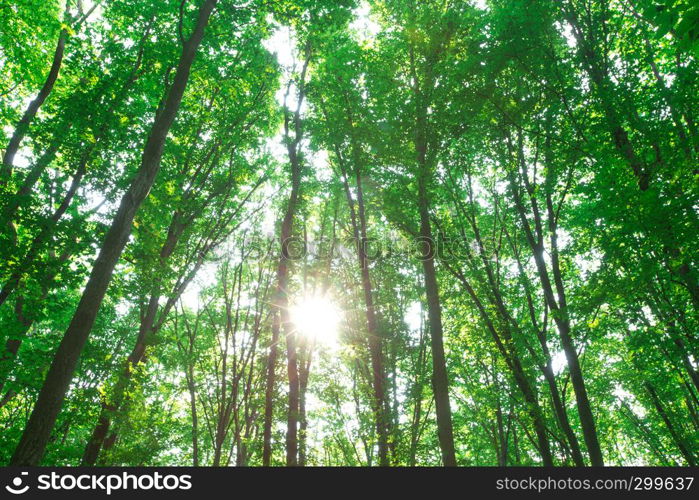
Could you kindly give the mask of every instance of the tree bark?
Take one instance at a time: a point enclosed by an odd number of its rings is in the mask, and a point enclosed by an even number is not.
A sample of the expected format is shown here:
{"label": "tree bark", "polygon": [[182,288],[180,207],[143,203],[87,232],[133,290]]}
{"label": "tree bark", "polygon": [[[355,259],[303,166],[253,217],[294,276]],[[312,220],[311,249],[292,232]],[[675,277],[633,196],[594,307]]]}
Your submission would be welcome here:
{"label": "tree bark", "polygon": [[[28,131],[30,125],[40,108],[51,92],[58,77],[64,55],[65,44],[68,36],[67,28],[61,28],[54,53],[51,67],[42,87],[37,95],[29,104],[20,120],[17,124],[3,156],[2,167],[0,170],[0,188],[8,182],[12,174],[12,170],[14,166],[14,159],[22,141]],[[65,19],[69,18],[68,9],[69,2],[66,6]]]}
{"label": "tree bark", "polygon": [[[289,246],[292,242],[293,226],[300,195],[302,167],[299,155],[299,146],[302,138],[301,109],[305,96],[306,74],[311,55],[310,47],[307,47],[305,60],[300,74],[296,108],[293,114],[286,106],[286,99],[290,90],[290,81],[285,98],[284,135],[291,172],[291,189],[280,231],[280,242],[281,252],[277,270],[277,286],[273,304],[279,317],[280,329],[284,330],[287,355],[287,372],[289,385],[286,445],[286,466],[298,466],[298,432],[299,410],[299,377],[296,336],[295,329],[290,319],[288,294],[290,257]],[[293,139],[291,134],[293,128]]]}
{"label": "tree bark", "polygon": [[554,466],[553,459],[547,437],[547,431],[542,412],[534,389],[522,365],[519,355],[508,347],[513,343],[512,335],[507,326],[502,327],[502,336],[497,330],[488,312],[469,282],[461,272],[447,265],[447,267],[462,284],[476,306],[483,321],[494,340],[496,346],[503,357],[514,378],[516,383],[524,398],[528,414],[532,421],[537,438],[538,447],[544,466]]}
{"label": "tree bark", "polygon": [[432,386],[435,398],[439,442],[444,466],[457,466],[456,462],[449,396],[449,384],[443,342],[443,335],[441,315],[441,306],[434,262],[434,256],[436,252],[435,245],[432,234],[425,189],[421,186],[419,198],[420,226],[420,233],[421,243],[425,245],[427,252],[423,254],[422,261],[428,310],[433,366]]}
{"label": "tree bark", "polygon": [[71,380],[80,355],[87,340],[112,276],[113,271],[131,232],[133,220],[138,209],[148,194],[158,172],[166,138],[180,105],[189,77],[190,70],[210,16],[218,0],[206,0],[199,9],[197,21],[191,36],[184,44],[174,80],[168,92],[164,107],[155,120],[144,149],[141,165],[133,182],[121,200],[119,208],[107,234],[73,318],[59,346],[34,408],[10,463],[14,465],[37,465],[42,457]]}
{"label": "tree bark", "polygon": [[673,424],[666,411],[654,387],[648,381],[644,381],[644,386],[650,396],[653,405],[665,424],[674,442],[689,466],[695,466],[697,463],[692,452],[685,439],[680,434]]}
{"label": "tree bark", "polygon": [[[358,261],[360,269],[366,316],[368,340],[372,368],[374,396],[373,408],[378,439],[379,466],[389,466],[388,451],[388,437],[390,433],[390,423],[388,417],[388,404],[386,399],[384,366],[380,332],[378,328],[373,298],[373,293],[366,249],[367,241],[368,243],[365,207],[363,197],[362,180],[358,165],[356,168],[357,208],[351,192],[346,172],[343,166],[343,182],[350,212],[350,217],[353,229]],[[338,162],[343,163],[339,148],[337,148]]]}
{"label": "tree bark", "polygon": [[[574,390],[584,438],[590,456],[591,466],[603,466],[604,464],[589,400],[580,365],[577,351],[570,333],[570,324],[562,279],[557,263],[557,248],[552,251],[552,259],[558,295],[560,303],[556,300],[546,264],[544,260],[544,249],[541,219],[531,185],[527,187],[534,213],[536,236],[532,232],[519,191],[511,174],[510,179],[511,188],[517,211],[534,258],[540,283],[547,303],[551,311],[557,328],[568,365]],[[552,243],[555,247],[555,226],[552,235]],[[549,213],[551,223],[553,214]],[[527,182],[525,173],[523,177]]]}
{"label": "tree bark", "polygon": [[267,361],[265,395],[265,408],[263,428],[263,466],[270,466],[272,453],[271,440],[272,421],[273,417],[274,395],[275,373],[279,339],[280,324],[278,311],[275,311],[272,327],[272,334]]}

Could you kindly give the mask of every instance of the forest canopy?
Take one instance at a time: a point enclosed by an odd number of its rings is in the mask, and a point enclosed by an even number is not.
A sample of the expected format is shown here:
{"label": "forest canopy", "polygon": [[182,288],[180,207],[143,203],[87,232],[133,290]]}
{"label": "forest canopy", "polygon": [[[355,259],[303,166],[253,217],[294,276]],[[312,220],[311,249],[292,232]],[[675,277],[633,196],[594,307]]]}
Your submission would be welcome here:
{"label": "forest canopy", "polygon": [[8,465],[381,466],[504,466],[699,465],[699,4],[683,0],[0,0],[0,463]]}

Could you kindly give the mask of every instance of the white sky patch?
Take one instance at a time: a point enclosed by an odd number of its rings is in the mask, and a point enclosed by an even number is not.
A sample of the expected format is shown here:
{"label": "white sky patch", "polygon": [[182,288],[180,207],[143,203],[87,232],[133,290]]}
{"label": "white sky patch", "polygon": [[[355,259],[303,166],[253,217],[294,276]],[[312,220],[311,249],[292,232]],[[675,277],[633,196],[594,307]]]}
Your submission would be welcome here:
{"label": "white sky patch", "polygon": [[552,359],[552,369],[556,375],[560,374],[565,368],[567,365],[567,360],[564,351],[558,351],[553,354]]}
{"label": "white sky patch", "polygon": [[635,396],[625,389],[619,384],[617,384],[613,391],[614,396],[620,401],[624,401],[629,405],[633,412],[641,418],[644,418],[646,414],[646,411],[644,407],[638,403],[638,401]]}
{"label": "white sky patch", "polygon": [[284,67],[291,67],[294,62],[294,42],[291,29],[287,27],[282,28],[277,28],[271,37],[263,41],[263,46],[271,53],[275,55],[279,64]]}
{"label": "white sky patch", "polygon": [[562,24],[557,22],[556,21],[556,25],[561,33],[565,39],[567,44],[571,48],[576,48],[577,42],[573,33],[571,25],[567,23]]}
{"label": "white sky patch", "polygon": [[309,155],[309,162],[313,169],[316,178],[321,181],[328,182],[333,178],[333,172],[329,165],[328,154],[326,150],[322,150]]}
{"label": "white sky patch", "polygon": [[[286,99],[286,104],[292,111],[295,110],[297,103],[297,91],[294,83],[288,86],[288,82],[294,72],[300,72],[304,61],[299,59],[296,49],[296,39],[293,30],[289,27],[280,27],[275,30],[271,37],[263,41],[263,46],[271,53],[275,55],[279,64],[282,68],[282,84],[274,97],[280,105],[283,105]],[[301,107],[302,114],[306,108],[305,100]]]}
{"label": "white sky patch", "polygon": [[380,25],[371,19],[371,8],[367,1],[362,1],[358,7],[353,12],[355,20],[350,23],[350,27],[356,34],[359,41],[369,41],[375,38],[375,36],[380,32]]}
{"label": "white sky patch", "polygon": [[416,301],[412,302],[406,310],[404,317],[404,321],[408,327],[412,331],[419,331],[422,321],[422,306],[420,302]]}
{"label": "white sky patch", "polygon": [[187,308],[192,311],[197,311],[201,304],[200,295],[203,288],[215,282],[216,278],[217,262],[208,262],[201,267],[192,281],[182,294],[180,298],[181,303]]}
{"label": "white sky patch", "polygon": [[574,256],[574,262],[580,271],[583,278],[586,279],[593,273],[597,272],[601,266],[603,253],[596,249],[591,249],[588,253]]}
{"label": "white sky patch", "polygon": [[563,250],[572,242],[572,238],[569,232],[564,229],[559,227],[556,232],[558,248],[559,250]]}

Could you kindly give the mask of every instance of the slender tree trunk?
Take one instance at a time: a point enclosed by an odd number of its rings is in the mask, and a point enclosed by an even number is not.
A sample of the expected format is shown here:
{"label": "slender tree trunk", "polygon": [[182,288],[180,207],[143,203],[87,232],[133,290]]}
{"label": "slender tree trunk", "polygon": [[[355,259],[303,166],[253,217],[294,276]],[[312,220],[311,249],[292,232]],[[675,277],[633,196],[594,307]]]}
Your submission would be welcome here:
{"label": "slender tree trunk", "polygon": [[421,243],[427,246],[427,252],[423,255],[422,260],[427,301],[433,365],[433,373],[432,382],[436,408],[438,432],[443,464],[445,466],[457,466],[456,462],[449,397],[449,384],[444,350],[440,300],[436,272],[434,265],[435,245],[432,235],[427,202],[424,186],[420,190],[419,200],[420,222],[420,233]]}
{"label": "slender tree trunk", "polygon": [[[559,306],[556,301],[544,258],[544,252],[543,243],[535,241],[529,227],[520,198],[515,193],[515,199],[522,222],[525,227],[536,265],[540,282],[547,302],[553,314],[570,372],[585,442],[587,446],[592,466],[600,466],[604,465],[590,404],[576,349],[570,333],[570,322],[568,318],[567,308],[563,305]],[[517,189],[513,187],[513,193]]]}
{"label": "slender tree trunk", "polygon": [[[68,35],[67,28],[62,28],[60,32],[54,53],[51,67],[42,87],[37,95],[29,104],[23,115],[17,124],[2,159],[2,167],[0,170],[0,187],[6,184],[12,174],[15,156],[23,139],[27,133],[30,125],[40,108],[51,92],[57,79],[63,60],[65,45]],[[69,18],[68,9],[69,2],[66,7],[65,19]]]}
{"label": "slender tree trunk", "polygon": [[[548,309],[546,309],[541,327],[536,316],[531,290],[531,284],[524,270],[519,250],[507,231],[504,231],[515,256],[521,282],[525,292],[531,323],[536,332],[543,355],[543,361],[539,367],[547,383],[557,421],[567,440],[575,466],[581,467],[585,465],[579,442],[568,417],[567,411],[561,397],[552,367],[552,360],[549,348],[547,343]],[[532,355],[536,360],[536,355]]]}
{"label": "slender tree trunk", "polygon": [[[10,323],[8,330],[7,328],[8,338],[5,344],[5,350],[0,352],[0,394],[12,369],[20,347],[23,341],[38,316],[38,311],[25,312],[26,296],[20,293],[15,300],[14,317],[14,323]],[[56,273],[51,271],[42,277],[42,288],[40,296],[36,298],[36,302],[40,303],[44,301],[48,295],[51,285]],[[69,252],[63,252],[57,259],[58,263],[64,263],[70,256]],[[52,251],[50,257],[55,257]]]}
{"label": "slender tree trunk", "polygon": [[[574,391],[583,434],[592,466],[603,466],[604,464],[593,415],[579,360],[578,353],[571,335],[571,328],[565,289],[559,263],[557,241],[557,218],[549,192],[546,193],[546,206],[548,214],[548,225],[550,234],[552,271],[554,276],[555,292],[544,256],[545,248],[543,223],[535,188],[529,180],[524,155],[522,136],[519,134],[516,153],[516,164],[521,168],[521,177],[529,199],[534,221],[534,231],[529,221],[519,186],[512,171],[507,173],[515,206],[529,246],[533,255],[541,288],[545,299],[554,319],[566,358]],[[508,147],[513,153],[513,147],[507,135]]]}
{"label": "slender tree trunk", "polygon": [[677,462],[672,459],[662,445],[658,440],[658,436],[643,423],[634,413],[626,401],[622,401],[623,414],[636,426],[645,439],[647,444],[658,460],[661,466],[678,466]]}
{"label": "slender tree trunk", "polygon": [[577,437],[574,432],[571,425],[565,408],[562,402],[551,364],[550,357],[542,370],[550,392],[552,405],[559,425],[565,436],[571,450],[571,454],[575,465],[581,467],[585,465]]}
{"label": "slender tree trunk", "polygon": [[312,344],[306,344],[303,350],[304,356],[300,358],[301,366],[299,377],[299,439],[298,466],[305,466],[307,462],[307,432],[308,424],[306,412],[306,396],[312,358]]}
{"label": "slender tree trunk", "polygon": [[[24,310],[24,297],[21,295],[16,298],[14,313],[14,321],[11,322],[7,331],[8,337],[5,343],[4,350],[0,352],[0,393],[1,393],[9,375],[12,370],[14,362],[22,342],[34,321],[34,315],[28,317]],[[41,298],[45,298],[45,293]]]}
{"label": "slender tree trunk", "polygon": [[289,315],[288,289],[289,277],[289,269],[288,265],[289,253],[288,246],[291,242],[291,238],[300,182],[292,182],[292,189],[285,217],[282,224],[281,235],[281,255],[277,274],[278,284],[275,304],[286,339],[287,361],[287,372],[289,384],[286,447],[286,466],[296,466],[298,462],[298,427],[299,393],[298,363],[297,359],[296,334]]}
{"label": "slender tree trunk", "polygon": [[612,141],[618,152],[628,164],[637,180],[639,189],[643,191],[647,190],[649,186],[651,175],[634,148],[616,110],[609,99],[613,90],[608,77],[595,50],[581,29],[575,8],[569,5],[565,12],[566,18],[571,25],[578,47],[579,54],[588,75],[595,85],[603,110]]}
{"label": "slender tree trunk", "polygon": [[[133,67],[127,78],[115,97],[98,115],[103,117],[103,121],[95,133],[94,140],[83,152],[73,175],[70,185],[61,202],[49,219],[49,224],[44,225],[38,236],[35,237],[26,256],[15,266],[16,270],[7,281],[0,292],[0,306],[21,278],[23,274],[27,274],[43,243],[52,235],[56,224],[65,213],[78,189],[87,170],[88,163],[109,130],[110,122],[118,105],[127,97],[129,91],[140,75],[139,70],[141,66],[145,39],[150,33],[151,24],[150,22],[141,39],[137,56]],[[21,186],[3,209],[0,220],[10,224],[13,220],[17,211],[26,198],[30,195],[41,175],[54,159],[68,130],[74,125],[70,122],[66,125],[58,128],[50,145],[44,153],[34,164],[25,177]]]}
{"label": "slender tree trunk", "polygon": [[[381,337],[377,324],[368,258],[366,253],[367,237],[366,211],[364,202],[361,171],[361,152],[353,132],[350,132],[351,149],[354,162],[357,194],[357,203],[355,209],[355,201],[349,186],[347,165],[339,145],[335,143],[335,151],[342,174],[343,184],[348,204],[360,271],[364,298],[369,350],[372,365],[374,397],[372,407],[378,439],[379,466],[389,466],[389,453],[388,438],[390,431],[389,407],[385,387],[385,375]],[[351,129],[354,125],[354,119],[348,98],[345,93],[347,120],[347,126]],[[326,108],[321,101],[321,106],[325,116],[327,127],[331,126]]]}
{"label": "slender tree trunk", "polygon": [[359,234],[360,238],[357,242],[362,279],[362,285],[366,310],[368,341],[372,365],[373,383],[375,402],[376,423],[378,439],[379,466],[389,466],[388,451],[388,438],[390,431],[390,424],[388,418],[388,405],[386,400],[385,381],[381,335],[377,323],[366,249],[367,241],[367,229],[361,175],[357,170],[356,180],[357,186],[357,202],[359,221]]}
{"label": "slender tree trunk", "polygon": [[[417,206],[419,214],[419,242],[422,246],[421,259],[422,263],[427,304],[433,368],[432,383],[435,400],[438,434],[443,466],[457,466],[456,461],[449,394],[449,382],[443,343],[443,331],[439,290],[435,267],[435,257],[437,253],[436,243],[433,238],[430,217],[430,200],[428,187],[432,174],[432,168],[434,164],[434,155],[429,138],[431,133],[428,118],[429,97],[425,94],[434,90],[435,80],[432,74],[433,66],[438,60],[437,53],[429,54],[424,79],[419,78],[415,57],[415,48],[410,46],[410,70],[412,81],[412,90],[415,101],[414,132],[413,142],[416,154]],[[447,31],[445,40],[451,35]]]}
{"label": "slender tree trunk", "polygon": [[421,424],[422,412],[423,384],[422,380],[423,372],[423,367],[425,363],[426,351],[426,347],[424,329],[421,325],[420,338],[416,367],[416,378],[411,391],[414,401],[412,424],[410,432],[410,441],[408,465],[413,468],[416,464],[417,446],[419,441]]}
{"label": "slender tree trunk", "polygon": [[584,438],[587,446],[592,466],[600,466],[604,465],[591,408],[580,365],[577,351],[570,334],[570,324],[567,318],[567,313],[555,307],[555,303],[543,260],[543,250],[534,248],[535,259],[549,305],[553,305],[552,310],[556,311],[554,316],[569,369],[574,390]]}
{"label": "slender tree trunk", "polygon": [[14,465],[35,465],[40,462],[75,369],[79,357],[86,342],[109,284],[115,266],[130,235],[134,216],[152,186],[159,169],[164,145],[170,128],[178,111],[189,77],[190,70],[210,16],[218,0],[206,0],[199,9],[197,22],[190,37],[184,44],[174,80],[169,90],[163,109],[155,120],[145,147],[140,168],[134,180],[122,199],[119,208],[105,239],[73,318],[60,344],[39,395],[37,402],[10,463]]}
{"label": "slender tree trunk", "polygon": [[198,431],[198,417],[196,403],[196,389],[194,383],[193,365],[188,368],[188,378],[187,382],[190,399],[190,408],[192,424],[192,454],[193,466],[196,467],[199,465]]}
{"label": "slender tree trunk", "polygon": [[685,439],[681,436],[679,431],[675,427],[664,408],[664,407],[654,387],[647,380],[644,385],[656,410],[661,417],[667,428],[669,433],[688,465],[693,466],[697,465],[697,463],[692,452]]}
{"label": "slender tree trunk", "polygon": [[[384,385],[385,378],[383,364],[383,357],[380,333],[377,326],[371,281],[368,264],[368,258],[366,253],[367,237],[366,219],[361,177],[361,175],[357,169],[356,179],[357,195],[357,210],[355,210],[354,202],[345,171],[343,173],[344,187],[349,206],[361,276],[364,297],[367,327],[368,341],[372,367],[374,396],[373,408],[378,439],[379,461],[379,466],[388,466],[388,439],[390,424],[388,420],[388,407]],[[342,162],[341,156],[338,160]]]}
{"label": "slender tree trunk", "polygon": [[303,135],[301,117],[301,109],[305,96],[306,74],[311,55],[310,47],[306,47],[306,54],[299,80],[296,108],[293,114],[285,107],[291,83],[288,84],[285,99],[284,133],[291,173],[291,190],[281,227],[280,236],[281,253],[277,271],[277,286],[274,302],[274,306],[280,319],[280,325],[285,334],[287,357],[287,373],[289,382],[286,446],[286,466],[298,466],[298,430],[299,408],[299,375],[297,353],[296,333],[290,317],[288,296],[290,255],[289,246],[292,242],[294,221],[300,196],[302,167],[299,155],[299,147]]}
{"label": "slender tree trunk", "polygon": [[15,194],[8,196],[8,203],[3,207],[1,217],[2,225],[8,224],[13,220],[17,210],[24,200],[31,192],[35,184],[44,170],[54,159],[62,143],[63,135],[67,132],[64,128],[60,134],[56,134],[51,143],[44,153],[36,160],[27,174],[22,184]]}
{"label": "slender tree trunk", "polygon": [[19,284],[22,278],[34,265],[35,261],[45,247],[48,240],[53,234],[55,226],[69,208],[73,198],[80,186],[87,167],[87,162],[88,156],[84,156],[84,162],[82,162],[72,179],[70,186],[59,205],[37,235],[35,236],[27,253],[21,263],[16,268],[9,278],[5,283],[0,291],[0,306],[6,301]]}
{"label": "slender tree trunk", "polygon": [[128,385],[136,367],[144,358],[148,333],[152,330],[158,307],[159,295],[154,295],[150,298],[146,314],[143,319],[140,326],[137,340],[132,351],[126,360],[121,374],[110,397],[111,401],[103,402],[99,418],[90,439],[85,448],[81,462],[83,466],[94,466],[110,429],[113,414],[121,407]]}
{"label": "slender tree trunk", "polygon": [[263,428],[263,466],[270,466],[272,453],[271,441],[273,413],[274,399],[274,391],[276,362],[278,349],[280,325],[280,317],[278,311],[274,311],[271,339],[267,361],[265,396],[265,408]]}
{"label": "slender tree trunk", "polygon": [[18,296],[15,305],[15,320],[14,325],[10,325],[8,333],[8,338],[5,343],[4,351],[0,352],[0,393],[1,393],[11,371],[22,341],[31,327],[33,320],[26,317],[23,310],[24,297]]}

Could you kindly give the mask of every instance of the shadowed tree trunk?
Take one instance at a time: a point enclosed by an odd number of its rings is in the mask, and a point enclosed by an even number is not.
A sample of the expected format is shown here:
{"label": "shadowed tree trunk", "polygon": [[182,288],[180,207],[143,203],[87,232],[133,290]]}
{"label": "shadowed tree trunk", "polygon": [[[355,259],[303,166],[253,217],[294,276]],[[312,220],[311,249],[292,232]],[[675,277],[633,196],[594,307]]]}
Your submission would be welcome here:
{"label": "shadowed tree trunk", "polygon": [[509,347],[513,342],[512,335],[508,326],[502,325],[502,334],[498,331],[485,306],[481,301],[466,277],[457,269],[445,262],[446,268],[460,281],[478,310],[481,317],[512,374],[525,400],[527,412],[532,420],[537,438],[536,443],[545,466],[554,466],[547,435],[547,431],[545,423],[535,390],[528,377],[518,354]]}
{"label": "shadowed tree trunk", "polygon": [[[555,293],[544,257],[545,248],[544,244],[543,223],[534,188],[528,179],[525,162],[521,135],[519,135],[516,153],[516,161],[522,171],[520,175],[529,199],[534,221],[534,229],[530,223],[519,187],[516,182],[512,170],[508,174],[511,190],[520,221],[534,258],[541,288],[558,330],[562,348],[565,354],[574,391],[584,439],[587,446],[591,466],[603,466],[604,464],[591,407],[579,361],[578,353],[571,335],[571,327],[564,285],[559,263],[556,233],[557,229],[557,217],[549,196],[547,200],[547,207],[551,249],[551,264],[556,289]],[[508,138],[508,147],[512,148]]]}
{"label": "shadowed tree trunk", "polygon": [[434,261],[436,253],[436,246],[432,232],[429,209],[428,180],[431,173],[427,156],[428,141],[427,136],[427,107],[423,103],[422,92],[417,86],[417,78],[412,78],[416,82],[414,90],[419,102],[416,120],[415,137],[414,141],[417,154],[418,178],[418,195],[417,200],[420,222],[418,242],[422,245],[421,255],[427,304],[433,367],[432,383],[435,399],[438,433],[443,465],[448,466],[457,466],[456,462],[449,395],[449,383],[443,343],[443,333],[439,289]]}
{"label": "shadowed tree trunk", "polygon": [[[351,191],[348,178],[348,170],[344,156],[338,144],[334,144],[335,151],[342,176],[343,184],[348,204],[352,228],[363,289],[368,340],[372,368],[374,397],[372,402],[378,441],[379,466],[389,466],[388,449],[388,437],[390,433],[390,425],[388,411],[388,402],[386,396],[381,337],[378,327],[374,303],[367,251],[367,232],[366,213],[363,193],[361,169],[362,161],[359,146],[352,132],[350,132],[351,151],[354,163],[355,184],[357,196],[356,203]],[[351,128],[354,122],[348,98],[345,96],[347,119],[347,126]],[[330,127],[327,111],[322,101],[321,103],[327,126]]]}
{"label": "shadowed tree trunk", "polygon": [[525,295],[531,324],[536,333],[543,356],[543,362],[527,342],[526,345],[533,359],[537,360],[537,364],[545,379],[550,392],[551,400],[558,424],[565,436],[574,462],[576,466],[585,466],[578,439],[571,425],[559,391],[552,365],[552,359],[547,341],[548,315],[548,308],[545,303],[543,320],[540,325],[535,311],[531,288],[531,283],[525,272],[519,249],[507,228],[503,223],[504,232],[511,248],[516,261],[520,279]]}
{"label": "shadowed tree trunk", "polygon": [[435,247],[430,224],[429,212],[424,186],[421,182],[419,200],[420,222],[420,239],[422,244],[426,246],[426,250],[423,254],[422,260],[425,283],[433,365],[433,373],[432,382],[435,399],[437,417],[438,435],[442,454],[443,466],[457,466],[456,461],[449,398],[449,386],[443,342],[443,336],[440,299],[434,263]]}
{"label": "shadowed tree trunk", "polygon": [[174,80],[168,92],[164,107],[154,122],[144,149],[141,165],[131,185],[122,198],[117,212],[107,233],[76,311],[56,353],[29,420],[11,460],[11,465],[37,465],[41,459],[74,372],[79,357],[86,342],[111,279],[114,268],[125,246],[132,229],[132,223],[138,209],[150,190],[160,167],[160,162],[167,135],[177,113],[187,84],[192,63],[217,0],[206,0],[199,9],[196,24],[190,37],[184,44]]}
{"label": "shadowed tree trunk", "polygon": [[276,362],[278,349],[280,325],[279,322],[279,313],[275,311],[272,324],[272,333],[267,360],[265,394],[265,407],[263,427],[263,466],[269,466],[271,463],[271,456],[272,452],[271,443],[271,436],[273,412],[275,376]]}
{"label": "shadowed tree trunk", "polygon": [[[71,182],[61,201],[38,233],[33,239],[26,254],[15,266],[13,271],[0,290],[0,306],[4,303],[20,282],[23,277],[28,274],[53,235],[58,223],[68,210],[77,192],[88,169],[89,163],[109,130],[110,120],[117,107],[128,95],[129,91],[140,75],[144,41],[151,31],[150,21],[142,37],[137,57],[133,67],[128,77],[113,100],[103,113],[104,120],[97,130],[93,141],[80,155],[80,159],[72,177]],[[52,161],[61,144],[61,134],[57,133],[57,137],[44,154],[36,162],[25,178],[23,183],[4,209],[1,220],[11,224],[16,212],[24,198],[31,194],[35,184],[45,169]],[[70,122],[67,127],[71,127]],[[65,130],[60,131],[64,134]]]}
{"label": "shadowed tree trunk", "polygon": [[[112,402],[103,404],[101,413],[91,438],[85,449],[81,465],[94,465],[109,431],[112,414],[120,408],[135,366],[145,360],[145,347],[153,341],[168,317],[171,310],[201,266],[205,257],[229,234],[226,230],[231,219],[239,211],[259,185],[259,181],[256,185],[241,202],[238,209],[234,210],[231,215],[219,218],[217,223],[209,226],[207,231],[197,245],[198,251],[191,255],[189,262],[180,270],[180,275],[171,290],[164,305],[159,306],[163,293],[161,276],[168,271],[167,267],[169,259],[178,247],[182,235],[191,225],[200,213],[210,206],[215,197],[210,195],[201,202],[185,212],[177,211],[173,214],[165,240],[159,251],[157,266],[151,274],[155,277],[153,288],[146,309],[146,313],[142,317],[135,346],[113,391]],[[189,186],[195,185],[194,179],[208,178],[217,160],[213,160],[210,168],[198,172],[190,179]],[[219,197],[221,203],[225,203],[231,196],[231,187],[228,183],[224,190],[225,194]],[[181,200],[182,205],[193,196],[194,190],[188,189]]]}
{"label": "shadowed tree trunk", "polygon": [[291,86],[291,80],[287,85],[284,106],[284,137],[290,166],[291,188],[284,217],[282,221],[280,233],[280,247],[281,252],[277,270],[277,286],[273,303],[279,324],[279,331],[284,330],[287,354],[287,372],[289,385],[286,445],[286,466],[298,466],[299,381],[296,333],[290,318],[288,297],[290,252],[288,246],[292,243],[293,227],[300,196],[302,168],[301,160],[299,156],[301,140],[303,136],[301,120],[301,109],[305,96],[306,73],[310,59],[311,49],[307,46],[305,59],[299,76],[296,107],[292,114],[286,105]]}
{"label": "shadowed tree trunk", "polygon": [[667,428],[669,433],[680,452],[690,466],[695,466],[697,463],[691,450],[691,448],[675,426],[666,411],[653,385],[645,380],[644,385],[656,410],[660,416]]}
{"label": "shadowed tree trunk", "polygon": [[[27,133],[30,125],[39,109],[52,91],[59,74],[63,60],[65,45],[68,35],[67,28],[63,27],[60,31],[53,57],[51,67],[42,87],[37,95],[29,104],[15,128],[12,136],[4,153],[2,161],[2,167],[0,170],[0,187],[7,183],[12,174],[12,170],[14,166],[14,159],[17,152],[23,139]],[[64,15],[64,21],[67,22],[70,16],[68,9],[70,2],[66,2],[66,9]]]}

